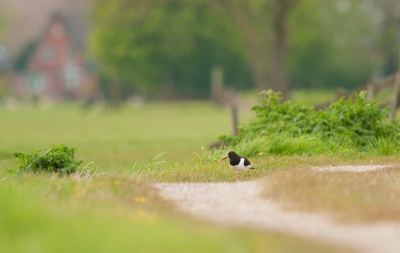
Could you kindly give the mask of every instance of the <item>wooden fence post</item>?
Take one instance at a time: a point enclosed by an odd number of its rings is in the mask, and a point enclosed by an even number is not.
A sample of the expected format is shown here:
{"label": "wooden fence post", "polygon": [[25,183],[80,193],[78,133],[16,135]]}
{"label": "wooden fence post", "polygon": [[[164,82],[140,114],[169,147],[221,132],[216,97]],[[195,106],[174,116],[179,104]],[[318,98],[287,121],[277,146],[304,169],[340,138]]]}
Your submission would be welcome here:
{"label": "wooden fence post", "polygon": [[223,89],[223,68],[220,66],[214,66],[211,71],[211,99],[218,104],[222,104],[223,102],[223,93],[222,95]]}
{"label": "wooden fence post", "polygon": [[399,69],[396,74],[395,77],[395,81],[393,91],[393,96],[390,111],[389,120],[393,120],[395,118],[396,110],[399,106],[400,94],[400,56],[399,59]]}
{"label": "wooden fence post", "polygon": [[395,117],[396,110],[399,105],[399,101],[400,95],[399,97],[400,85],[400,70],[396,75],[395,82],[393,90],[393,96],[390,111],[389,120],[393,120]]}
{"label": "wooden fence post", "polygon": [[337,100],[338,100],[343,97],[346,96],[346,92],[345,90],[341,88],[337,88],[335,93],[336,99]]}
{"label": "wooden fence post", "polygon": [[234,135],[237,136],[239,132],[238,127],[239,123],[238,116],[238,110],[237,103],[232,103],[231,106],[232,117],[233,131]]}
{"label": "wooden fence post", "polygon": [[367,99],[372,100],[374,98],[375,94],[375,83],[372,83],[368,85],[367,88]]}

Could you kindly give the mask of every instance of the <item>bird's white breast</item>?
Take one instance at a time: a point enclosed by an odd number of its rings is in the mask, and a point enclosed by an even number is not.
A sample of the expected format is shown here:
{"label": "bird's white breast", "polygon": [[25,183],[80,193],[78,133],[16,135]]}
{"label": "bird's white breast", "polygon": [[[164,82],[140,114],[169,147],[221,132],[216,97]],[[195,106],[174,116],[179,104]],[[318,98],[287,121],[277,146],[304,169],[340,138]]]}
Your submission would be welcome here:
{"label": "bird's white breast", "polygon": [[240,164],[236,165],[231,166],[233,165],[230,166],[236,171],[245,171],[253,166],[250,165],[246,167],[244,164],[244,158],[241,158],[239,163]]}

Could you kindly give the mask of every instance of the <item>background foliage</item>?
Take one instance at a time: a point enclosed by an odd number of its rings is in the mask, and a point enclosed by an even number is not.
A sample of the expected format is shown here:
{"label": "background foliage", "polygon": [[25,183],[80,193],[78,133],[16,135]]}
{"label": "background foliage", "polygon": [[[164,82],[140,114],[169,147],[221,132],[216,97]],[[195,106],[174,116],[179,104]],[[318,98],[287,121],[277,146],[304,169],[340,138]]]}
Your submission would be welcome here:
{"label": "background foliage", "polygon": [[[209,1],[205,0],[187,1],[178,0],[160,1],[96,0],[92,12],[94,30],[91,40],[93,54],[102,62],[104,71],[113,79],[128,86],[132,86],[135,90],[150,94],[174,94],[178,96],[204,97],[209,95],[210,71],[213,66],[220,65],[225,69],[225,85],[240,89],[253,87],[264,88],[256,83],[271,79],[271,65],[275,60],[273,52],[277,49],[272,40],[281,32],[287,33],[287,48],[282,49],[282,54],[287,56],[287,63],[283,66],[287,71],[289,86],[293,88],[325,88],[342,87],[350,89],[364,84],[374,78],[390,74],[397,70],[397,58],[400,45],[398,38],[399,13],[397,1],[340,0],[336,1],[325,0],[279,1],[274,0],[245,2],[246,1]],[[275,15],[281,7],[289,8],[286,16],[282,16],[285,26],[276,28],[271,15]],[[273,87],[272,83],[267,81],[267,87]],[[280,90],[279,86],[273,90]]]}
{"label": "background foliage", "polygon": [[210,88],[210,73],[213,66],[222,65],[225,69],[226,81],[240,87],[249,87],[250,78],[244,57],[243,45],[237,29],[228,16],[222,13],[217,16],[201,1],[151,1],[143,6],[137,1],[128,2],[123,0],[114,1],[98,0],[94,8],[94,29],[92,41],[93,50],[104,63],[105,70],[112,76],[116,76],[124,82],[134,85],[137,91],[160,94],[186,95],[192,97],[203,97],[208,96]]}
{"label": "background foliage", "polygon": [[289,101],[282,103],[280,94],[270,90],[262,93],[261,103],[252,109],[257,114],[253,121],[240,127],[239,136],[222,136],[221,138],[230,143],[230,148],[249,155],[255,155],[259,153],[286,155],[300,155],[346,153],[355,153],[362,152],[386,155],[390,155],[399,152],[400,137],[399,135],[400,127],[396,121],[388,121],[388,108],[381,109],[379,103],[366,99],[366,93],[362,92],[347,99],[342,98],[338,101],[332,103],[328,108],[316,112],[313,107],[307,104],[293,103]]}
{"label": "background foliage", "polygon": [[291,36],[289,48],[289,70],[291,82],[291,87],[300,88],[331,88],[338,87],[353,88],[365,84],[370,81],[375,71],[379,71],[379,64],[382,60],[377,53],[379,33],[375,28],[376,22],[371,16],[371,7],[363,7],[362,1],[312,1],[308,0],[300,3],[290,16],[291,26]]}

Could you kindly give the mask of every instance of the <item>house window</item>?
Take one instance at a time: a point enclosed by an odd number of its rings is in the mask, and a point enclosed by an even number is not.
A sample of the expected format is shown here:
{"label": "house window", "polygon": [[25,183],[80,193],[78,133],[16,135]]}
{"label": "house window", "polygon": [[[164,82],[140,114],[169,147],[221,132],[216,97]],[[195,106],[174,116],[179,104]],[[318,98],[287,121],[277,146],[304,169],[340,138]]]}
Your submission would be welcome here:
{"label": "house window", "polygon": [[34,95],[39,95],[43,93],[45,86],[45,80],[43,75],[31,73],[27,75],[28,81],[28,88],[31,94]]}
{"label": "house window", "polygon": [[56,55],[56,51],[54,47],[50,46],[46,46],[41,50],[40,57],[41,59],[46,62],[50,62],[54,60]]}
{"label": "house window", "polygon": [[80,88],[81,78],[81,74],[79,70],[80,69],[74,68],[69,68],[71,69],[67,69],[64,74],[65,74],[64,79],[65,77],[66,86],[68,90],[72,91],[76,90]]}
{"label": "house window", "polygon": [[69,91],[75,91],[80,88],[82,80],[82,76],[81,69],[75,62],[73,58],[73,54],[72,50],[67,50],[66,53],[66,63],[63,69],[64,78],[66,87]]}
{"label": "house window", "polygon": [[81,75],[81,69],[73,63],[74,62],[70,59],[67,63],[63,70],[64,77],[66,88],[70,91],[76,90],[80,88],[81,81],[82,76]]}

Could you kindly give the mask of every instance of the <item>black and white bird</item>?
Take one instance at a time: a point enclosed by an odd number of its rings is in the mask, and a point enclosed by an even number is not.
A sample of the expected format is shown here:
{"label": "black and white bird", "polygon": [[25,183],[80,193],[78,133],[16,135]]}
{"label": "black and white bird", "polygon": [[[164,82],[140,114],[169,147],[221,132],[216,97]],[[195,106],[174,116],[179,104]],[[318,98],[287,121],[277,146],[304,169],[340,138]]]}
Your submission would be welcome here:
{"label": "black and white bird", "polygon": [[227,156],[226,156],[219,160],[219,162],[220,162],[228,158],[230,159],[229,163],[235,172],[236,178],[238,181],[238,173],[239,171],[243,171],[244,173],[244,179],[246,179],[246,171],[249,169],[255,169],[251,163],[247,158],[240,156],[233,151],[230,151]]}

